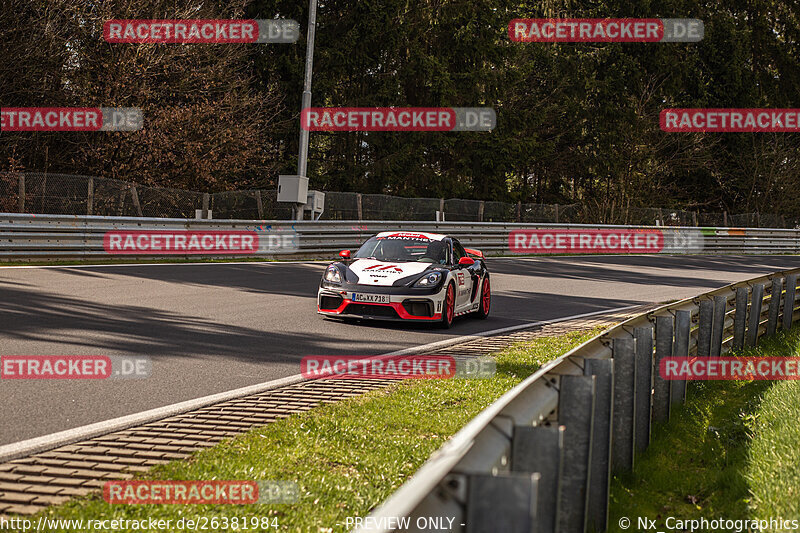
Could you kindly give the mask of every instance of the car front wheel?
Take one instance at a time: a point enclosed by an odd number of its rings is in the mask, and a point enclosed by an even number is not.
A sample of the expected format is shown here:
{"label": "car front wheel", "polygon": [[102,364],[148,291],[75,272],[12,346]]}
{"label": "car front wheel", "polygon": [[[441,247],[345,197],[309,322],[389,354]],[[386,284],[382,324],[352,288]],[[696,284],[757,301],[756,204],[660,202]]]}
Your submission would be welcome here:
{"label": "car front wheel", "polygon": [[480,302],[476,315],[478,318],[485,319],[488,317],[491,305],[491,290],[489,278],[486,276],[483,281],[481,289]]}
{"label": "car front wheel", "polygon": [[451,282],[447,288],[442,310],[442,315],[440,325],[443,328],[447,329],[451,327],[454,320],[455,310],[455,290],[454,286]]}

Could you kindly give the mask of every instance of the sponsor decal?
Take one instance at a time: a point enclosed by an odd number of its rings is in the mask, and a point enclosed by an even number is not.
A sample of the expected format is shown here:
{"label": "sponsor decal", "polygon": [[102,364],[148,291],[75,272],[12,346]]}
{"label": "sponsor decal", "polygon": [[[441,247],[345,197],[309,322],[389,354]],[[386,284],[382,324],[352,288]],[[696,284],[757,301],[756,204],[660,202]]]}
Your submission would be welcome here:
{"label": "sponsor decal", "polygon": [[656,253],[662,251],[664,247],[664,236],[660,230],[611,230],[589,229],[549,230],[512,230],[509,235],[509,248],[513,253],[536,254],[568,254],[572,253],[591,254]]}
{"label": "sponsor decal", "polygon": [[383,271],[391,269],[394,269],[395,272],[404,272],[399,266],[395,265],[388,265],[376,264],[371,266],[364,268],[364,270],[376,270]]}
{"label": "sponsor decal", "polygon": [[693,108],[675,109],[671,108],[662,110],[660,114],[660,128],[666,132],[800,132],[800,109],[772,109],[716,108]]}
{"label": "sponsor decal", "polygon": [[103,499],[110,504],[194,504],[237,504],[294,503],[299,499],[299,489],[296,483],[283,481],[201,480],[131,480],[129,481],[107,481],[103,488]]}
{"label": "sponsor decal", "polygon": [[704,38],[704,23],[697,19],[663,19],[647,18],[643,19],[621,18],[546,18],[544,19],[514,19],[509,22],[508,31],[509,39],[515,42],[654,42],[698,42]]}
{"label": "sponsor decal", "polygon": [[800,380],[800,357],[723,357],[713,358],[712,357],[666,357],[661,360],[659,366],[659,373],[662,379],[668,380]]}
{"label": "sponsor decal", "polygon": [[98,107],[88,108],[36,107],[25,108],[15,107],[0,108],[0,130],[6,131],[137,131],[143,128],[143,116],[140,108]]}
{"label": "sponsor decal", "polygon": [[20,380],[43,379],[86,379],[93,380],[115,378],[129,379],[146,378],[151,374],[152,364],[149,358],[141,357],[90,355],[69,355],[47,356],[13,355],[0,357],[0,379],[15,379]]}
{"label": "sponsor decal", "polygon": [[300,29],[298,21],[284,19],[238,20],[203,19],[189,20],[167,19],[150,20],[138,19],[107,20],[104,25],[103,34],[106,42],[112,43],[209,44],[267,43],[294,43],[299,39]]}
{"label": "sponsor decal", "polygon": [[457,276],[458,285],[461,286],[465,285],[465,276],[463,272],[459,272],[458,271]]}
{"label": "sponsor decal", "polygon": [[388,235],[380,236],[376,237],[379,239],[399,239],[422,240],[431,240],[428,235],[417,233],[410,233],[401,232]]}
{"label": "sponsor decal", "polygon": [[311,107],[303,110],[301,114],[301,124],[303,129],[310,131],[402,131],[492,131],[496,124],[496,112],[491,108],[408,107],[329,107],[325,108]]}

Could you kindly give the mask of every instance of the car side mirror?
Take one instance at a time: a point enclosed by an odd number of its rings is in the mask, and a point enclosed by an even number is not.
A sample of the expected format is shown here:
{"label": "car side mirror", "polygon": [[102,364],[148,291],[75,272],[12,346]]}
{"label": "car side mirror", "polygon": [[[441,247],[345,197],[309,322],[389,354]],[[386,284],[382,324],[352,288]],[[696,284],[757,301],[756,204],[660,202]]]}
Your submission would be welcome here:
{"label": "car side mirror", "polygon": [[475,260],[471,258],[466,256],[459,259],[459,265],[464,266],[470,266],[474,264],[475,264]]}
{"label": "car side mirror", "polygon": [[346,260],[346,261],[351,259],[351,251],[349,250],[343,250],[339,252],[339,256],[344,260]]}

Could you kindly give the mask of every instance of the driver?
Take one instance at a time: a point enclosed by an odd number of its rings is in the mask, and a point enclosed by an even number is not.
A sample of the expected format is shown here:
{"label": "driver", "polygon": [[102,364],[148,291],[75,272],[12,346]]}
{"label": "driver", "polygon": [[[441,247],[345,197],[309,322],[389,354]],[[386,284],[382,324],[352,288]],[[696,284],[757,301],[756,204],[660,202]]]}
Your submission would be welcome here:
{"label": "driver", "polygon": [[436,263],[442,264],[442,265],[446,264],[446,251],[447,249],[445,243],[441,241],[433,241],[428,244],[424,257],[432,259]]}

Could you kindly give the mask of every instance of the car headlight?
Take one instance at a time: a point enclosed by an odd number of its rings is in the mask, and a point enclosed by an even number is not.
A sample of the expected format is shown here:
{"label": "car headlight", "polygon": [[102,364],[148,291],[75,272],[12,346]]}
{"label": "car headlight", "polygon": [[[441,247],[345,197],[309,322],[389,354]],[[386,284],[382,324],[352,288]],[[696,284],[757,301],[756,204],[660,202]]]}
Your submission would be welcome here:
{"label": "car headlight", "polygon": [[417,281],[414,286],[419,287],[429,287],[434,286],[440,282],[442,278],[441,272],[435,271],[426,274]]}
{"label": "car headlight", "polygon": [[327,268],[324,277],[325,281],[336,283],[341,283],[341,276],[338,268],[332,265]]}

